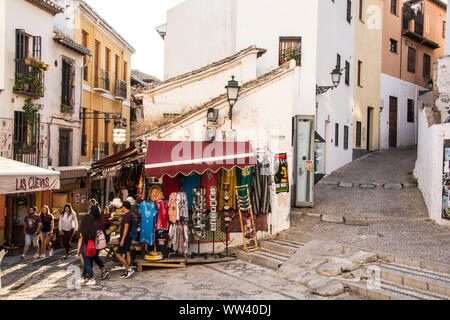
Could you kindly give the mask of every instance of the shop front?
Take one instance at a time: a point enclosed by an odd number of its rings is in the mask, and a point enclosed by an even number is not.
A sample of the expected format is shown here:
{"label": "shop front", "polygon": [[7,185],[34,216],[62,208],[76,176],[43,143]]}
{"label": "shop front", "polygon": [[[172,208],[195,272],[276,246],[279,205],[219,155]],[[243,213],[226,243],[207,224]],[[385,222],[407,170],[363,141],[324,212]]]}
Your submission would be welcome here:
{"label": "shop front", "polygon": [[23,245],[23,222],[28,210],[29,206],[37,206],[39,211],[43,205],[50,205],[50,192],[60,188],[60,172],[45,169],[33,166],[1,157],[0,160],[0,245],[5,245],[11,248],[12,253],[16,247]]}
{"label": "shop front", "polygon": [[[163,199],[168,202],[169,209],[175,207],[172,216],[169,211],[170,225],[169,230],[176,230],[186,226],[191,234],[189,246],[189,252],[199,255],[212,254],[218,250],[228,249],[229,240],[237,240],[233,245],[247,243],[251,244],[256,242],[258,231],[268,231],[267,215],[270,211],[270,177],[252,148],[250,142],[225,142],[185,141],[149,141],[147,145],[147,153],[145,163],[145,174],[147,178],[156,178],[160,180]],[[181,248],[175,248],[178,254],[188,253]],[[231,239],[230,234],[234,234],[238,238],[242,233],[242,239]],[[180,206],[182,210],[176,211]]]}

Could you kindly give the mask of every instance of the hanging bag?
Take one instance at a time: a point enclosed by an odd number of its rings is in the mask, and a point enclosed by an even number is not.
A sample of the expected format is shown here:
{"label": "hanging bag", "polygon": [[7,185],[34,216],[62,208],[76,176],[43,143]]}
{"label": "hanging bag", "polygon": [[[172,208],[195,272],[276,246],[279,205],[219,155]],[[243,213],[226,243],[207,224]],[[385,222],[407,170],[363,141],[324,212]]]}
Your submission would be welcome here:
{"label": "hanging bag", "polygon": [[91,240],[89,240],[86,247],[86,244],[85,247],[85,253],[86,257],[91,258],[95,256],[96,252],[96,250],[95,241]]}
{"label": "hanging bag", "polygon": [[97,231],[96,244],[96,249],[100,251],[101,250],[105,249],[107,245],[106,242],[105,234],[100,230]]}

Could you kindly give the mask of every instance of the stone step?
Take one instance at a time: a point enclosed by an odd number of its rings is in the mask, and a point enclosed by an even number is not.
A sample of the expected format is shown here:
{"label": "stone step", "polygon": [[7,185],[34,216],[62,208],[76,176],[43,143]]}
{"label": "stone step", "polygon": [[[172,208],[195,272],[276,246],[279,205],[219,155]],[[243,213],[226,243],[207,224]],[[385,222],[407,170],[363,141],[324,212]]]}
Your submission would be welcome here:
{"label": "stone step", "polygon": [[354,282],[350,281],[341,281],[350,288],[350,290],[354,293],[372,300],[447,300],[447,297],[419,290],[396,285],[382,280],[381,281],[378,286],[373,285],[365,281]]}
{"label": "stone step", "polygon": [[416,289],[441,296],[445,296],[450,300],[450,278],[448,274],[440,273],[420,268],[418,268],[392,263],[377,263],[373,265],[380,268],[380,273],[381,279],[389,283],[396,285],[413,289]]}
{"label": "stone step", "polygon": [[305,244],[309,242],[311,240],[302,237],[302,235],[298,233],[293,230],[287,230],[282,232],[277,235],[277,239],[284,241],[294,242],[295,243],[301,243]]}
{"label": "stone step", "polygon": [[277,253],[263,249],[256,251],[248,253],[239,249],[234,251],[239,259],[258,265],[269,268],[269,269],[276,270],[289,259],[289,256]]}
{"label": "stone step", "polygon": [[264,240],[260,242],[260,246],[261,248],[271,252],[283,254],[289,256],[293,255],[301,246],[300,244],[293,243],[291,242],[274,239],[270,240]]}

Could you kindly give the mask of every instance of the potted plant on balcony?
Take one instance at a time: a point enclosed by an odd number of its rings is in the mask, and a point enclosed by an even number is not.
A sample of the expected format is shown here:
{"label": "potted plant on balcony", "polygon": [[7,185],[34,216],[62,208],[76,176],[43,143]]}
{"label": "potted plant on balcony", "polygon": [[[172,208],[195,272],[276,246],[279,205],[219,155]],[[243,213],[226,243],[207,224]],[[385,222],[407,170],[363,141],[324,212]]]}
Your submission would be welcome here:
{"label": "potted plant on balcony", "polygon": [[72,106],[67,105],[63,104],[61,104],[61,112],[64,113],[72,113],[73,109]]}
{"label": "potted plant on balcony", "polygon": [[25,65],[31,66],[32,64],[33,59],[31,58],[25,58],[24,61]]}

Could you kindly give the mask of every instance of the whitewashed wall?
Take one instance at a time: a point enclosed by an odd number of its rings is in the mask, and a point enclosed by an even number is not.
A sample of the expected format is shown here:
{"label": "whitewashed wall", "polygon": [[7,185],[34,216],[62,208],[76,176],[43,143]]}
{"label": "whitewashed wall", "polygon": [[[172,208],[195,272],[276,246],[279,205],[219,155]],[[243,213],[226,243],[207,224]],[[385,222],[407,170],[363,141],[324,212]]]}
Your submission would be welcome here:
{"label": "whitewashed wall", "polygon": [[[353,77],[353,70],[350,70],[350,85],[345,85],[345,69],[342,76],[340,85],[335,89],[321,95],[317,96],[317,131],[323,138],[327,140],[328,148],[326,172],[328,174],[334,171],[344,165],[352,161],[353,153],[352,149],[353,135],[353,86],[357,84]],[[345,68],[345,60],[349,62],[351,67],[354,66],[353,55],[354,55],[355,21],[357,14],[355,11],[356,3],[352,0],[352,20],[349,24],[346,19],[347,1],[319,1],[319,19],[317,41],[318,41],[317,54],[317,84],[320,86],[328,86],[332,85],[330,73],[334,70],[337,60],[337,54],[341,55],[341,68]],[[344,150],[344,126],[349,126],[349,131],[348,142],[349,146],[347,150]],[[339,123],[339,141],[338,146],[335,146],[335,124]],[[325,127],[326,121],[330,121],[330,136],[326,137]]]}
{"label": "whitewashed wall", "polygon": [[[288,169],[292,172],[293,165],[292,156],[292,124],[291,117],[294,104],[292,93],[292,89],[295,83],[294,70],[294,65],[291,65],[291,69],[284,74],[280,79],[271,80],[252,90],[242,94],[233,111],[233,127],[236,131],[238,141],[250,141],[255,151],[262,151],[267,150],[268,155],[273,156],[278,153],[288,153]],[[203,141],[205,135],[206,111],[191,116],[174,126],[159,132],[159,136],[155,135],[148,137],[152,140],[179,141]],[[290,224],[289,216],[291,207],[290,201],[291,193],[284,193],[276,195],[272,189],[272,213],[268,218],[273,234],[280,232],[289,228]],[[222,141],[221,129],[229,129],[229,121],[224,121],[228,114],[228,103],[224,101],[215,106],[220,114],[218,122],[224,125],[217,130],[217,141]],[[232,246],[242,245],[242,238],[240,234],[233,234],[234,241]]]}
{"label": "whitewashed wall", "polygon": [[[426,89],[415,84],[404,81],[383,73],[381,75],[381,96],[383,109],[381,113],[380,122],[380,149],[389,149],[389,97],[392,96],[397,97],[398,101],[397,136],[397,147],[403,147],[412,146],[417,144],[417,129],[419,90],[424,90]],[[415,119],[414,123],[407,122],[407,102],[408,98],[414,100],[415,106]]]}
{"label": "whitewashed wall", "polygon": [[[12,141],[14,130],[14,111],[22,111],[27,96],[19,95],[13,93],[15,74],[15,29],[23,29],[29,34],[42,37],[42,53],[41,60],[50,65],[50,70],[45,73],[45,84],[46,89],[44,97],[32,101],[43,105],[41,116],[41,131],[40,140],[42,144],[41,153],[43,157],[40,164],[44,167],[48,167],[48,149],[50,145],[50,156],[53,166],[57,165],[59,148],[58,127],[73,128],[72,155],[72,165],[79,165],[80,143],[80,134],[79,109],[81,94],[79,81],[82,59],[80,55],[58,44],[53,40],[54,16],[25,1],[14,1],[4,0],[0,5],[0,9],[4,4],[5,20],[1,22],[4,26],[5,34],[4,40],[5,44],[4,62],[5,68],[1,75],[4,80],[6,90],[0,91],[0,133],[5,133],[8,138],[8,146],[0,150],[6,156],[6,148],[11,158],[13,150]],[[77,61],[76,76],[75,110],[71,117],[60,113],[61,96],[62,62],[62,55]],[[69,122],[62,120],[52,120],[52,117],[66,118]],[[50,134],[51,141],[49,141],[49,123],[52,122],[52,130]]]}
{"label": "whitewashed wall", "polygon": [[233,75],[235,79],[241,85],[256,78],[256,68],[257,52],[256,50],[231,63],[222,66],[205,74],[200,74],[193,77],[189,77],[184,80],[165,85],[147,93],[143,94],[144,110],[145,120],[161,117],[163,113],[180,113],[185,112],[194,107],[197,107],[227,92],[225,87]]}
{"label": "whitewashed wall", "polygon": [[418,156],[414,173],[419,185],[419,188],[422,192],[429,214],[430,218],[434,220],[438,224],[450,226],[450,221],[442,219],[442,184],[443,162],[443,141],[450,139],[450,125],[446,124],[434,125],[429,128],[425,108],[419,114]]}

